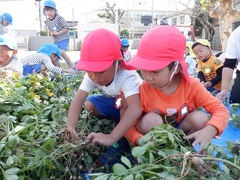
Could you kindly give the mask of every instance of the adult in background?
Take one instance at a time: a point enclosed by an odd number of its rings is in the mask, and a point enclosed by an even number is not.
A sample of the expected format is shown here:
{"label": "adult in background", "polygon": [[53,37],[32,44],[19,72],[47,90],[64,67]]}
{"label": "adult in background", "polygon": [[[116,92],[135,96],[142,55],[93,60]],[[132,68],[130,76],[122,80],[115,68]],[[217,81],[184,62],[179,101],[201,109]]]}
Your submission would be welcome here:
{"label": "adult in background", "polygon": [[228,93],[233,74],[233,72],[235,68],[237,69],[236,73],[236,77],[234,81],[233,85],[231,89],[229,100],[230,103],[240,103],[240,98],[239,94],[240,90],[240,65],[239,61],[240,55],[240,27],[237,27],[231,34],[228,40],[227,45],[225,56],[225,60],[223,68],[222,77],[222,86],[221,91],[217,94],[217,98],[222,101],[227,97],[228,97]]}

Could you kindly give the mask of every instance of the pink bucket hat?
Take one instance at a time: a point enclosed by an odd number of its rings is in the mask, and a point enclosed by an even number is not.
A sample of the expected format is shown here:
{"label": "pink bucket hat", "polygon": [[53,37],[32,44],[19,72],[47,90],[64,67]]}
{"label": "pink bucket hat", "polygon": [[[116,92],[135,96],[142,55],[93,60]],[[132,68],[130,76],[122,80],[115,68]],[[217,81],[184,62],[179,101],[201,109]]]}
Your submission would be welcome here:
{"label": "pink bucket hat", "polygon": [[141,39],[139,44],[137,54],[129,62],[130,65],[142,70],[152,71],[159,70],[164,68],[172,62],[179,61],[183,69],[183,73],[187,81],[187,82],[191,82],[187,70],[187,66],[184,59],[184,53],[186,46],[186,39],[182,33],[177,29],[171,26],[167,26],[159,26],[151,29],[146,32]]}
{"label": "pink bucket hat", "polygon": [[[122,54],[120,50],[121,46],[121,44],[120,40],[116,34],[111,31],[104,29],[101,28],[96,30],[92,31],[85,37],[82,45],[80,59],[75,67],[79,70],[89,71],[94,72],[100,72],[105,70],[109,68],[115,60],[123,59]],[[130,70],[135,68],[128,66],[123,60],[123,67]]]}

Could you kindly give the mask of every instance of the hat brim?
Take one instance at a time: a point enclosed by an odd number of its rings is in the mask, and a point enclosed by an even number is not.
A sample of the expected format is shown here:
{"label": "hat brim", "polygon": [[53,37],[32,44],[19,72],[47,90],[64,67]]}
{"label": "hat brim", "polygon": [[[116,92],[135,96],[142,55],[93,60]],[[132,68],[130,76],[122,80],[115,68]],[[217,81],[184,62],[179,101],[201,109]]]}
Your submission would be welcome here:
{"label": "hat brim", "polygon": [[[166,67],[172,62],[175,62],[171,60],[171,61],[162,60],[160,64],[159,61],[160,60],[153,60],[140,57],[139,58],[136,54],[129,62],[129,65],[141,70],[152,71],[154,71],[162,69]],[[190,83],[190,78],[187,70],[187,66],[184,60],[185,59],[175,60],[178,61],[179,61],[182,67],[182,73],[188,83]]]}
{"label": "hat brim", "polygon": [[13,50],[17,49],[9,43],[5,42],[0,42],[0,46],[6,46],[11,49]]}
{"label": "hat brim", "polygon": [[[103,61],[99,62],[98,60],[98,62],[82,60],[79,60],[76,66],[76,69],[79,70],[93,72],[100,72],[104,71],[110,67],[113,63],[113,61],[107,61],[109,62]],[[124,60],[122,60],[123,64],[122,62],[122,67],[127,70],[136,70],[136,68],[135,67],[130,65],[129,63]]]}
{"label": "hat brim", "polygon": [[113,61],[96,61],[98,62],[94,61],[84,60],[79,60],[76,66],[76,69],[79,70],[93,72],[100,72],[104,71],[110,67],[112,65]]}
{"label": "hat brim", "polygon": [[159,70],[166,67],[168,65],[173,61],[162,61],[160,64],[158,60],[155,60],[143,58],[136,55],[137,56],[135,56],[129,61],[129,65],[134,67],[138,69],[150,71]]}

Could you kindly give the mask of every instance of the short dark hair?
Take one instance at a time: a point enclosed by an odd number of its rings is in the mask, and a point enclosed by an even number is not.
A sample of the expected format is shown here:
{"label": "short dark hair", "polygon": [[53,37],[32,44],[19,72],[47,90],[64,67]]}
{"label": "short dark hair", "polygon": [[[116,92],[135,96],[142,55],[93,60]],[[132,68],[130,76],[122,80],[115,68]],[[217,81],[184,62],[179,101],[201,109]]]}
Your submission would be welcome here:
{"label": "short dark hair", "polygon": [[171,70],[174,66],[176,62],[171,62],[167,67]]}

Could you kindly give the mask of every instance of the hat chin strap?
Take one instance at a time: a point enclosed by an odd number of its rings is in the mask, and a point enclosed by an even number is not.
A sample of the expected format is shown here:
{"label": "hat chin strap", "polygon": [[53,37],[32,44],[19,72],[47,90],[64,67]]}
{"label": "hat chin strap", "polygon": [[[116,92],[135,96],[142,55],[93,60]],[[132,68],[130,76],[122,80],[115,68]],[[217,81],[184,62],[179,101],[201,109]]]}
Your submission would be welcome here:
{"label": "hat chin strap", "polygon": [[117,72],[118,66],[118,59],[115,65],[115,69],[114,78]]}
{"label": "hat chin strap", "polygon": [[164,87],[158,88],[162,90],[168,87],[171,82],[172,79],[177,70],[179,63],[177,60],[175,63],[175,68],[173,72],[170,77],[168,82],[167,85],[165,85]]}

